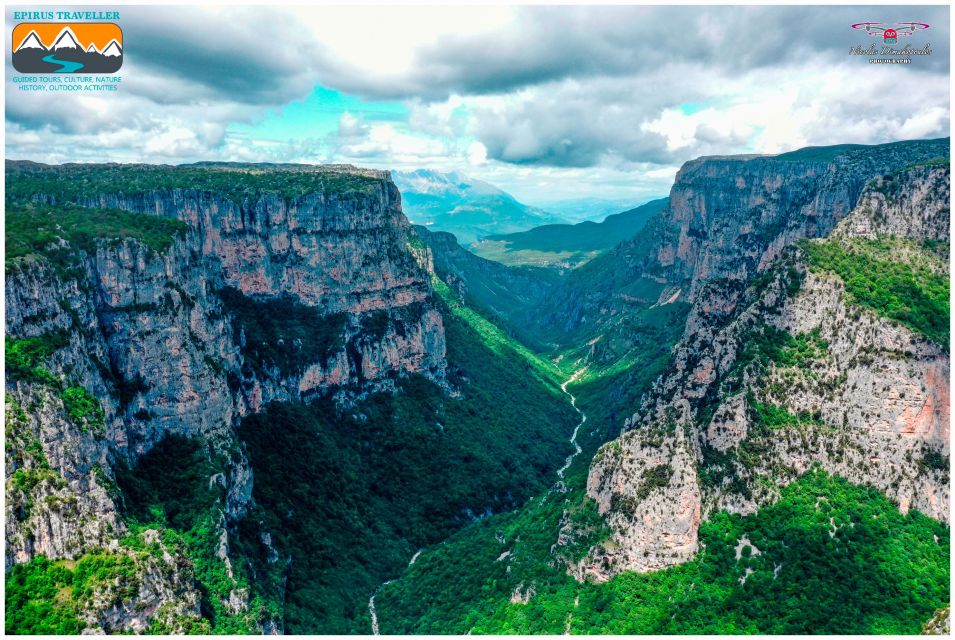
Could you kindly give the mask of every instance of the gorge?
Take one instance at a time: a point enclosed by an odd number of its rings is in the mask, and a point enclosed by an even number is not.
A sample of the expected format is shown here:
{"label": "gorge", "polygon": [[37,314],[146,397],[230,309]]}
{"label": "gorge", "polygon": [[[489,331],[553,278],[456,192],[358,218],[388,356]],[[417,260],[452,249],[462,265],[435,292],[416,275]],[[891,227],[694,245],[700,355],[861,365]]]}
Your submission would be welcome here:
{"label": "gorge", "polygon": [[18,633],[819,633],[915,633],[949,603],[949,198],[949,139],[803,149],[775,156],[704,157],[684,164],[666,201],[656,201],[637,231],[566,270],[496,263],[469,252],[450,234],[410,225],[390,173],[341,165],[52,165],[6,163],[6,630]]}

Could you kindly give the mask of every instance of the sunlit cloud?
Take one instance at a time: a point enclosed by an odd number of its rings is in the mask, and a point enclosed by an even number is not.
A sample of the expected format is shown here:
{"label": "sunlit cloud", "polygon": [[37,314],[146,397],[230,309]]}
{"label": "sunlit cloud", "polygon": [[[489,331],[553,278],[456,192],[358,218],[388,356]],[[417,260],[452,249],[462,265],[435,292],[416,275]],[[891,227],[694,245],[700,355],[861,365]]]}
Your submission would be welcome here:
{"label": "sunlit cloud", "polygon": [[6,156],[50,162],[77,161],[188,162],[206,160],[289,162],[346,162],[379,168],[456,170],[493,183],[529,200],[589,195],[640,200],[666,193],[680,164],[702,154],[777,153],[808,145],[880,142],[947,135],[950,122],[948,7],[919,7],[919,18],[929,23],[933,54],[904,65],[871,65],[847,52],[861,37],[847,27],[861,12],[887,20],[910,19],[912,8],[872,7],[331,7],[196,9],[186,15],[174,8],[128,6],[122,11],[125,37],[130,44],[119,92],[104,94],[33,94],[17,90],[9,75],[6,80]]}

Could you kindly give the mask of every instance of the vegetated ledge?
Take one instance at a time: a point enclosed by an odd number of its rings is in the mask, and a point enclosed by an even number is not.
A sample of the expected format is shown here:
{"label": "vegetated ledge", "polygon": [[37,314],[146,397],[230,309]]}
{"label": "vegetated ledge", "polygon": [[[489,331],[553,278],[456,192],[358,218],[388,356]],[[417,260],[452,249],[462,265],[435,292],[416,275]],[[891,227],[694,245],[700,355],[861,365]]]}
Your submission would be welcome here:
{"label": "vegetated ledge", "polygon": [[[932,613],[949,602],[949,527],[916,511],[905,514],[876,490],[814,468],[782,489],[778,501],[746,516],[721,511],[700,525],[701,551],[688,563],[648,573],[624,572],[603,583],[577,582],[553,556],[555,545],[579,542],[556,534],[583,494],[549,494],[527,502],[522,509],[477,523],[440,546],[425,551],[405,573],[380,591],[376,602],[384,633],[562,634],[698,634],[917,633]],[[510,598],[533,587],[535,596],[525,601]]]}
{"label": "vegetated ledge", "polygon": [[891,151],[912,146],[927,148],[944,141],[949,138],[937,138],[935,139],[913,140],[899,141],[874,145],[854,144],[843,144],[823,146],[811,146],[772,156],[775,160],[784,161],[830,162],[841,156],[845,156],[854,152]]}
{"label": "vegetated ledge", "polygon": [[300,373],[311,363],[318,362],[324,366],[330,357],[345,347],[346,313],[325,314],[321,309],[302,304],[293,296],[289,295],[273,298],[262,298],[249,296],[234,288],[225,287],[217,292],[227,312],[232,315],[235,339],[254,368],[262,372],[273,366],[285,374]]}
{"label": "vegetated ledge", "polygon": [[948,346],[950,339],[949,331],[950,307],[949,297],[950,287],[948,275],[937,273],[923,265],[892,260],[892,249],[903,240],[884,238],[876,241],[856,239],[845,245],[833,241],[817,242],[804,241],[799,245],[807,253],[810,270],[834,273],[845,283],[847,294],[850,301],[909,328],[914,332],[944,347]]}
{"label": "vegetated ledge", "polygon": [[130,239],[140,242],[153,251],[163,253],[170,247],[176,238],[183,235],[188,227],[184,221],[145,214],[141,214],[115,209],[97,209],[66,205],[44,205],[32,203],[8,203],[6,207],[6,265],[8,269],[19,259],[31,255],[40,256],[65,265],[76,251],[95,252],[99,240],[115,242]]}
{"label": "vegetated ledge", "polygon": [[349,165],[324,165],[217,163],[211,162],[186,165],[111,164],[78,164],[48,165],[26,161],[8,161],[6,165],[7,201],[26,201],[40,197],[54,198],[57,202],[79,202],[81,197],[102,194],[118,194],[133,195],[180,190],[214,193],[229,199],[238,205],[266,194],[278,194],[288,203],[311,193],[337,194],[341,195],[369,193],[384,181],[390,180],[390,172],[356,167]]}

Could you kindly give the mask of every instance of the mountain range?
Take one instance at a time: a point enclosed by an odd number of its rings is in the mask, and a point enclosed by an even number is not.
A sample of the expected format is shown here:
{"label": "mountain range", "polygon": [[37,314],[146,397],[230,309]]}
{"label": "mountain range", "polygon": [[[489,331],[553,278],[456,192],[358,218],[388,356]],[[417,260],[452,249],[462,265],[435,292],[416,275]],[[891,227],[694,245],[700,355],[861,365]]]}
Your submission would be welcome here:
{"label": "mountain range", "polygon": [[540,209],[525,205],[509,194],[491,184],[454,172],[447,173],[423,169],[410,172],[393,172],[393,178],[402,193],[402,204],[411,221],[437,231],[446,231],[454,234],[460,242],[468,244],[483,236],[524,230],[544,224],[564,222],[561,218]]}
{"label": "mountain range", "polygon": [[641,231],[647,222],[667,205],[668,199],[663,197],[630,210],[610,215],[600,222],[586,221],[575,224],[551,224],[516,233],[491,235],[474,243],[470,247],[476,254],[509,265],[550,266],[561,268],[574,268],[580,266],[601,253],[632,237]]}
{"label": "mountain range", "polygon": [[587,221],[600,222],[609,215],[632,209],[634,202],[640,202],[640,199],[613,199],[590,196],[556,200],[543,200],[534,202],[533,205],[549,212],[566,220],[571,223],[575,223]]}

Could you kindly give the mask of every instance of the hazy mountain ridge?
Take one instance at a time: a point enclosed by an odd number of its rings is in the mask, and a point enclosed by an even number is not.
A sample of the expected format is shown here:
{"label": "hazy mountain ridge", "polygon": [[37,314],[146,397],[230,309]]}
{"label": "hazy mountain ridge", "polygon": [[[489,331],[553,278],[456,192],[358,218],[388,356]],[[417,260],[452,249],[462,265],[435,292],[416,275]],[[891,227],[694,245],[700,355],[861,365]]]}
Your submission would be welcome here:
{"label": "hazy mountain ridge", "polygon": [[572,224],[586,221],[601,222],[608,216],[635,208],[634,203],[645,199],[638,198],[624,199],[613,199],[597,197],[582,197],[557,200],[547,200],[536,202],[533,205],[566,219]]}
{"label": "hazy mountain ridge", "polygon": [[525,205],[509,194],[488,183],[455,173],[446,173],[422,169],[411,172],[393,172],[393,179],[401,191],[403,207],[411,221],[435,231],[446,231],[454,234],[459,242],[466,245],[486,235],[520,231],[544,224],[563,222],[560,218],[542,210]]}
{"label": "hazy mountain ridge", "polygon": [[521,232],[499,235],[491,235],[474,243],[469,248],[479,255],[510,265],[547,266],[565,269],[578,267],[594,257],[639,233],[650,219],[665,207],[668,201],[664,198],[651,201],[633,209],[610,215],[600,222],[586,221],[571,225],[563,224],[545,225]]}

